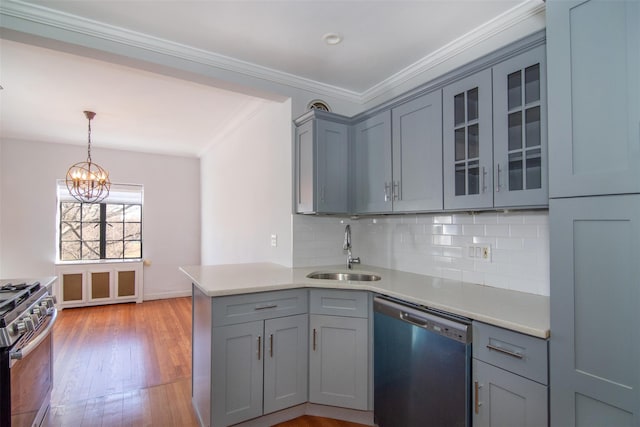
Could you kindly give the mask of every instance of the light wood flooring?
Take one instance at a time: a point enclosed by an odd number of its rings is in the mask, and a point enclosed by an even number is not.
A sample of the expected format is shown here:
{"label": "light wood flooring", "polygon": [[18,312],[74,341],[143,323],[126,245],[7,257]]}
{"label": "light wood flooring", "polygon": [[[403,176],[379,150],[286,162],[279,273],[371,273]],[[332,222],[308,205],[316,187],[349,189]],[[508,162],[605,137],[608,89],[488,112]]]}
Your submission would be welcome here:
{"label": "light wood flooring", "polygon": [[[142,304],[122,304],[61,310],[54,328],[54,383],[50,410],[43,424],[48,427],[110,427],[127,426],[196,427],[198,423],[191,404],[191,297],[143,302]],[[324,418],[305,416],[274,427],[365,427],[358,424]]]}

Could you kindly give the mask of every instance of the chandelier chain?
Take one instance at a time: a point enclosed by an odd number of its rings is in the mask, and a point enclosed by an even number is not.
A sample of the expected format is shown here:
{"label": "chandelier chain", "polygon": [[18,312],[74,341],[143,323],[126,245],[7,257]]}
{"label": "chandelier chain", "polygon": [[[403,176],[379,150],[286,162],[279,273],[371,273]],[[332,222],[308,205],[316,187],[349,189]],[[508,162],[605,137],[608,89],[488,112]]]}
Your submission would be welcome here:
{"label": "chandelier chain", "polygon": [[89,118],[88,123],[88,156],[87,161],[88,163],[92,163],[91,158],[91,118]]}

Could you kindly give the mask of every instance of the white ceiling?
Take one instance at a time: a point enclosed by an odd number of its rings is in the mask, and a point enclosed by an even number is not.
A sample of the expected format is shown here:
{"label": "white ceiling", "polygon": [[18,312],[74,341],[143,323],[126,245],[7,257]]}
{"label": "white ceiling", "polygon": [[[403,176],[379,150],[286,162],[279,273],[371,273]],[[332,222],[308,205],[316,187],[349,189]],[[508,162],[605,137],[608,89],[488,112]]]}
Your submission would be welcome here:
{"label": "white ceiling", "polygon": [[[540,2],[536,0],[477,0],[367,1],[363,0],[331,1],[293,0],[284,1],[140,0],[32,0],[28,2],[5,0],[6,4],[29,8],[37,13],[53,13],[67,20],[76,20],[107,29],[125,29],[133,36],[143,35],[158,42],[166,41],[210,54],[217,58],[279,74],[280,79],[289,77],[328,85],[346,93],[361,94],[482,25],[524,3]],[[185,155],[199,155],[268,101],[150,72],[3,39],[0,43],[0,112],[0,137],[86,145],[86,120],[81,112],[87,108],[95,111],[92,140],[96,146]],[[323,42],[322,35],[333,31],[343,37],[342,43],[331,47]]]}

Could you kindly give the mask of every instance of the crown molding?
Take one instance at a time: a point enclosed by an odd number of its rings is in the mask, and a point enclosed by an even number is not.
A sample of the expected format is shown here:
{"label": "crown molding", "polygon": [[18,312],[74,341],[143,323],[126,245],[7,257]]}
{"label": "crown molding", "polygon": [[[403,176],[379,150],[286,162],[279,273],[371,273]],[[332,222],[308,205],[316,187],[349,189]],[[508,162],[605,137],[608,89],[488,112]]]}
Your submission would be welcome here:
{"label": "crown molding", "polygon": [[363,104],[383,95],[406,82],[471,49],[484,41],[501,33],[523,21],[544,13],[546,5],[540,0],[530,0],[515,7],[446,45],[372,87],[361,93],[334,86],[215,53],[77,16],[17,0],[6,0],[0,3],[0,15],[19,19],[90,37],[99,39],[195,63],[310,92],[330,96],[359,104]]}
{"label": "crown molding", "polygon": [[371,101],[398,86],[473,48],[486,40],[499,34],[526,20],[545,13],[545,3],[541,0],[531,0],[520,4],[440,48],[372,87],[361,94],[361,102],[365,103]]}
{"label": "crown molding", "polygon": [[0,3],[0,16],[7,16],[83,35],[180,59],[219,69],[236,73],[290,87],[320,94],[325,94],[359,104],[361,97],[359,93],[248,62],[182,44],[133,31],[37,5],[31,4],[18,0],[7,0]]}

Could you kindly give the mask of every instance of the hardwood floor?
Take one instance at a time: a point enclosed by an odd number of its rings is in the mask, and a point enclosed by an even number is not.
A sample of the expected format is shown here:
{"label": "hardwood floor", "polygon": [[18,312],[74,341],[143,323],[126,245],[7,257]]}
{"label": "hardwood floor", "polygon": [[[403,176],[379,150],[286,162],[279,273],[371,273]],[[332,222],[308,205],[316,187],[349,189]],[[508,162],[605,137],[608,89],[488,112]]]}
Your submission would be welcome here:
{"label": "hardwood floor", "polygon": [[[50,410],[45,419],[44,427],[116,427],[123,426],[196,427],[198,423],[191,404],[191,297],[172,299],[82,308],[66,309],[60,312],[54,330],[54,382]],[[365,427],[358,424],[318,417],[304,416],[273,427]]]}
{"label": "hardwood floor", "polygon": [[49,427],[66,426],[198,426],[190,401],[191,349],[191,297],[146,302],[68,309],[61,311],[54,329],[54,383],[50,411],[47,419]]}

